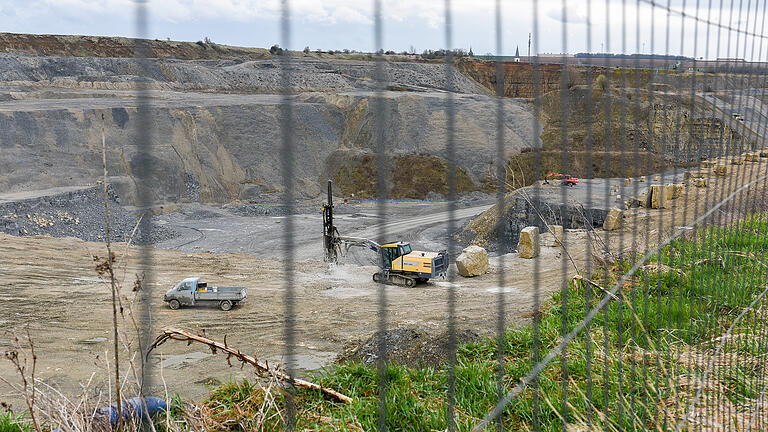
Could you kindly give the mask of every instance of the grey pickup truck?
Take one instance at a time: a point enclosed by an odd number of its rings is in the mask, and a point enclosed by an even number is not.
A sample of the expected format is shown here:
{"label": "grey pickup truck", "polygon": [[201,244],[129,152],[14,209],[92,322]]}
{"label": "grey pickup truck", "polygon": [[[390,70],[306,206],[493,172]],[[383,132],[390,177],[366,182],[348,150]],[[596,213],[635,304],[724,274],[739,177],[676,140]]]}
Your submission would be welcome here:
{"label": "grey pickup truck", "polygon": [[201,282],[199,277],[185,278],[173,288],[166,292],[163,299],[167,302],[170,308],[174,310],[178,309],[182,306],[194,306],[202,304],[218,304],[219,308],[224,311],[230,310],[234,305],[245,300],[247,293],[247,287],[220,287],[208,286],[206,282]]}

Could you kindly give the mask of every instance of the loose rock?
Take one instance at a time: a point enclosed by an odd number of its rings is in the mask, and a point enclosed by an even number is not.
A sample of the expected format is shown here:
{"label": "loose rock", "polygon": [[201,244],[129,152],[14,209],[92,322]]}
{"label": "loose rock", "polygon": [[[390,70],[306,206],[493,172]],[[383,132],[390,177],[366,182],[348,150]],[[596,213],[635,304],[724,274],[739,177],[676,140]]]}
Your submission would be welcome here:
{"label": "loose rock", "polygon": [[662,209],[667,207],[667,196],[665,193],[665,187],[661,185],[652,185],[650,189],[650,207],[654,209]]}
{"label": "loose rock", "polygon": [[553,233],[553,240],[551,244],[552,247],[562,246],[563,232],[563,226],[559,225],[550,225],[549,227],[551,232]]}
{"label": "loose rock", "polygon": [[521,258],[531,259],[536,257],[540,254],[539,231],[538,227],[530,226],[521,230],[518,247],[518,251]]}
{"label": "loose rock", "polygon": [[609,231],[620,229],[623,216],[623,210],[616,208],[612,208],[609,213],[604,222],[603,227],[604,230]]}
{"label": "loose rock", "polygon": [[456,262],[457,269],[459,274],[464,277],[472,277],[481,275],[485,273],[489,267],[489,263],[487,251],[483,248],[475,245],[471,245],[463,250],[461,254],[457,257]]}
{"label": "loose rock", "polygon": [[744,162],[744,158],[742,157],[735,157],[731,160],[731,164],[736,165],[742,165]]}
{"label": "loose rock", "polygon": [[719,164],[714,167],[714,173],[717,175],[722,176],[726,176],[727,174],[727,166],[723,164]]}
{"label": "loose rock", "polygon": [[698,187],[707,187],[707,179],[703,178],[696,178],[694,181],[695,185]]}

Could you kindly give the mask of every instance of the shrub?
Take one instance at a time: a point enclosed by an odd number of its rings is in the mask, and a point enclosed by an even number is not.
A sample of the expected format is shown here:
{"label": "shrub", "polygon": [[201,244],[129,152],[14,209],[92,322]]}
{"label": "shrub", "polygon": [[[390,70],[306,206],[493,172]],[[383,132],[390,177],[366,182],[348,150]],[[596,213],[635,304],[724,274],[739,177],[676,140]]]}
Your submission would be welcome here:
{"label": "shrub", "polygon": [[601,74],[596,78],[595,83],[595,87],[605,92],[608,90],[608,82],[606,77],[604,74]]}
{"label": "shrub", "polygon": [[270,48],[270,54],[275,55],[282,55],[284,51],[278,44],[276,44],[271,47]]}

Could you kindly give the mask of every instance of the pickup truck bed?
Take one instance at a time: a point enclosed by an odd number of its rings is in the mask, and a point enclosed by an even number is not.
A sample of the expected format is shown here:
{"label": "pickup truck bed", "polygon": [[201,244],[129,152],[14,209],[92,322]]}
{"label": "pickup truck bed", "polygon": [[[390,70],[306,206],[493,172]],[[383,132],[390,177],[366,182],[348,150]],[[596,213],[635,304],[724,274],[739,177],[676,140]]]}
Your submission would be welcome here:
{"label": "pickup truck bed", "polygon": [[169,307],[174,310],[178,309],[182,306],[194,306],[202,304],[217,304],[222,310],[227,311],[240,302],[244,301],[247,295],[247,288],[243,287],[222,287],[208,286],[207,283],[200,282],[199,278],[189,278],[182,281],[164,295],[164,301],[168,303]]}

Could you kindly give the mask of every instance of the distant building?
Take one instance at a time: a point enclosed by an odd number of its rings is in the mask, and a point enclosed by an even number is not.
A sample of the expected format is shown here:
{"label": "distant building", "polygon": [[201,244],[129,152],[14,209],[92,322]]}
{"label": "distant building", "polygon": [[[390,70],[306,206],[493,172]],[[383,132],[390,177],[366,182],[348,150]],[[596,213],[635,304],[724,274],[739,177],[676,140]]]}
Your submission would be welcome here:
{"label": "distant building", "polygon": [[513,62],[520,62],[519,47],[518,45],[516,48],[516,52],[513,60],[515,61]]}

